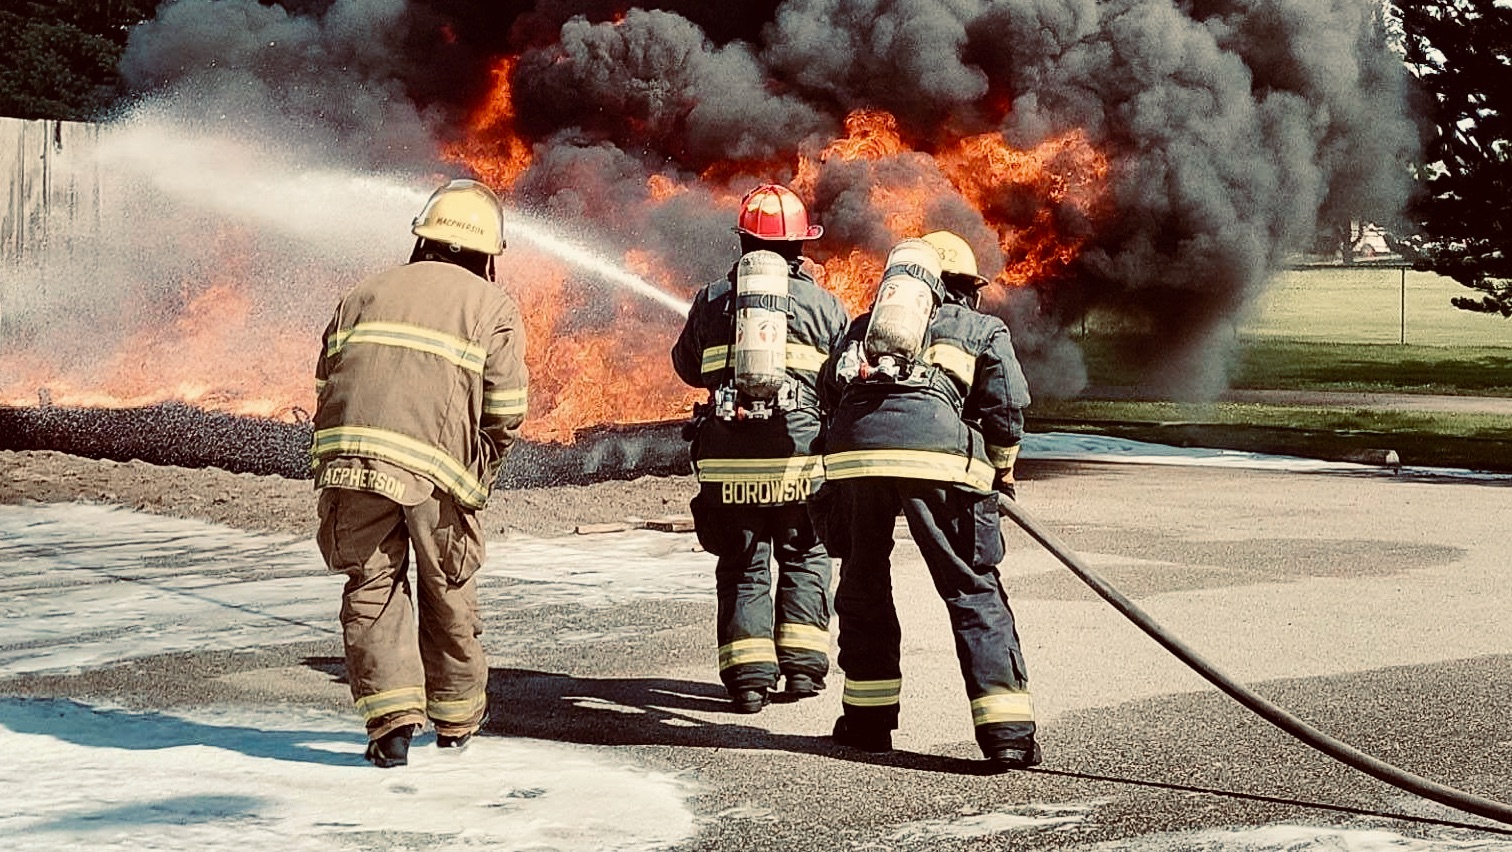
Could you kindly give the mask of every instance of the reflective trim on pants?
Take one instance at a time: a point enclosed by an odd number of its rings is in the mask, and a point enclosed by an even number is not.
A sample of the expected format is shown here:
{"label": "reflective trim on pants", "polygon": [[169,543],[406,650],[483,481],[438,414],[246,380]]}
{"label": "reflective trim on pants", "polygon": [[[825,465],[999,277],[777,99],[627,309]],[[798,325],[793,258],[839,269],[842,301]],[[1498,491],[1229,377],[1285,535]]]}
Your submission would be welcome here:
{"label": "reflective trim on pants", "polygon": [[814,651],[827,654],[830,647],[830,636],[828,630],[805,624],[793,623],[778,624],[775,643],[779,651],[789,649]]}
{"label": "reflective trim on pants", "polygon": [[449,700],[429,699],[426,704],[426,710],[431,719],[439,723],[446,723],[456,725],[463,725],[474,721],[481,716],[487,700],[486,694],[480,692],[463,699]]}
{"label": "reflective trim on pants", "polygon": [[985,695],[971,701],[974,725],[978,726],[1008,722],[1034,722],[1032,699],[1028,692],[1006,692]]}
{"label": "reflective trim on pants", "polygon": [[844,683],[842,704],[860,707],[879,707],[900,704],[902,678],[870,681],[859,681],[847,677]]}
{"label": "reflective trim on pants", "polygon": [[719,669],[723,671],[734,667],[756,663],[777,663],[776,645],[772,639],[760,637],[737,640],[721,646],[718,651]]}
{"label": "reflective trim on pants", "polygon": [[357,698],[355,702],[357,711],[366,721],[371,722],[392,714],[411,710],[423,713],[426,704],[424,689],[420,686],[399,688]]}

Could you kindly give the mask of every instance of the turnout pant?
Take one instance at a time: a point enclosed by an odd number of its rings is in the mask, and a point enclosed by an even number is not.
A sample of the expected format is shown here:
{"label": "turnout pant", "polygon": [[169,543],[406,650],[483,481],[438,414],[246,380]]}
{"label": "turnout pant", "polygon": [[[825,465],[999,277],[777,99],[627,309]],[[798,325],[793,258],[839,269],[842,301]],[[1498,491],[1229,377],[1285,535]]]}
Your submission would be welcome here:
{"label": "turnout pant", "polygon": [[[802,674],[821,682],[829,669],[831,560],[815,533],[803,502],[770,505],[722,503],[720,483],[705,484],[691,505],[701,545],[717,557],[716,574],[718,664],[722,682],[730,692],[776,688],[778,677]],[[776,573],[775,594],[772,581],[774,561]]]}
{"label": "turnout pant", "polygon": [[887,477],[868,477],[835,481],[834,516],[826,528],[847,539],[836,549],[844,551],[835,603],[839,622],[839,667],[846,673],[842,706],[849,726],[855,730],[896,730],[901,693],[900,627],[892,591],[891,564],[894,521],[901,511],[927,565],[935,587],[946,606],[955,639],[955,648],[973,713],[976,740],[985,753],[1004,747],[1027,747],[1033,743],[1035,726],[1025,667],[1014,619],[997,570],[1004,548],[995,495],[978,494],[934,481]]}
{"label": "turnout pant", "polygon": [[[347,574],[340,613],[350,690],[372,740],[401,726],[431,721],[439,734],[458,736],[476,731],[485,715],[488,666],[481,640],[482,624],[478,611],[475,574],[484,559],[484,543],[476,516],[439,489],[417,505],[407,507],[375,493],[328,487],[320,492],[318,544],[330,570]],[[413,584],[407,568],[412,547],[416,569]]]}

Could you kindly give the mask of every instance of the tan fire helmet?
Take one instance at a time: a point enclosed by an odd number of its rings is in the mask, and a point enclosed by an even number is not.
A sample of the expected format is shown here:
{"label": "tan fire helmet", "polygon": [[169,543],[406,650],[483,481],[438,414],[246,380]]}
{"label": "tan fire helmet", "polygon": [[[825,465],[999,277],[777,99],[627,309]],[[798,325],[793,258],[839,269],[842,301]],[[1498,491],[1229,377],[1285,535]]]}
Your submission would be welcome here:
{"label": "tan fire helmet", "polygon": [[412,233],[421,238],[491,255],[500,255],[504,249],[502,208],[497,195],[483,183],[468,179],[456,179],[436,190],[413,222]]}
{"label": "tan fire helmet", "polygon": [[949,231],[936,231],[923,236],[922,239],[930,244],[940,256],[942,273],[960,275],[974,279],[977,287],[984,287],[991,282],[979,274],[975,256],[970,246],[963,238]]}

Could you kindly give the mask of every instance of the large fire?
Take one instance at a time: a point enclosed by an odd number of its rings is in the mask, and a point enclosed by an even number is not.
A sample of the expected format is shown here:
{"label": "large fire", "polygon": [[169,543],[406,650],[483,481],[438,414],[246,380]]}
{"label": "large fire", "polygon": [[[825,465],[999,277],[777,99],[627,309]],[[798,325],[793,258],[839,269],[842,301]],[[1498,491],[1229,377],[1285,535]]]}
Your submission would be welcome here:
{"label": "large fire", "polygon": [[[857,110],[845,118],[844,131],[813,158],[799,154],[792,163],[766,164],[770,174],[810,198],[822,164],[832,159],[846,161],[920,157],[931,160],[936,180],[874,184],[871,192],[890,213],[886,225],[896,239],[923,234],[927,204],[937,194],[956,192],[995,229],[1006,263],[995,279],[1005,286],[1020,286],[1061,273],[1077,255],[1083,239],[1059,231],[1052,209],[1069,206],[1091,217],[1101,201],[1109,166],[1081,133],[1065,134],[1027,150],[1015,150],[997,133],[967,136],[935,150],[919,151],[902,140],[895,117],[881,110]],[[622,322],[596,331],[568,330],[574,298],[568,276],[535,268],[523,285],[531,341],[532,417],[526,432],[564,439],[575,428],[600,422],[681,417],[702,394],[684,387],[672,374],[666,353],[678,328],[637,316],[628,306],[621,313]],[[468,125],[470,133],[445,151],[446,157],[469,168],[507,195],[530,164],[529,145],[515,130],[510,79],[515,60],[509,57],[494,67],[495,85]],[[855,247],[825,247],[829,252],[810,267],[819,282],[837,294],[853,315],[866,311],[881,273],[884,256]],[[626,266],[667,290],[692,294],[700,282],[683,281],[663,271],[673,258],[660,263],[636,250],[623,257]],[[663,203],[688,187],[659,173],[648,180],[650,205]],[[1020,222],[994,208],[1006,196],[1031,199],[1032,218]],[[704,170],[695,180],[718,185],[727,174],[741,174],[743,164],[723,163]],[[728,199],[732,219],[738,194],[748,187],[729,186],[717,196]]]}
{"label": "large fire", "polygon": [[[697,184],[726,206],[733,224],[737,199],[748,187],[726,179],[755,172],[786,183],[810,201],[824,169],[842,163],[858,166],[906,162],[910,168],[878,170],[870,190],[874,207],[888,211],[884,227],[896,240],[923,233],[930,203],[954,193],[994,231],[1005,262],[994,278],[1002,288],[1043,281],[1062,273],[1080,250],[1081,238],[1063,231],[1053,211],[1071,208],[1092,219],[1102,199],[1109,164],[1081,133],[1066,134],[1025,150],[1014,149],[996,132],[918,146],[903,137],[893,116],[880,110],[858,110],[845,118],[843,134],[812,154],[798,154],[788,163],[721,163],[683,179],[657,173],[646,182],[646,205],[668,204]],[[234,247],[221,246],[223,276],[208,284],[187,285],[177,318],[129,336],[113,355],[85,371],[63,376],[48,359],[32,352],[0,353],[0,403],[22,406],[44,402],[80,406],[135,406],[176,400],[213,411],[300,420],[314,407],[311,371],[321,317],[311,319],[312,329],[258,321],[254,281],[239,277]],[[585,288],[561,259],[513,243],[501,262],[501,280],[520,302],[527,327],[531,410],[524,431],[533,440],[571,441],[575,431],[591,425],[664,420],[684,416],[703,393],[685,386],[672,374],[668,353],[681,323],[673,313],[607,287]],[[460,138],[440,152],[445,160],[463,166],[508,197],[535,161],[531,143],[517,128],[511,81],[515,58],[497,63],[489,96],[477,105]],[[828,235],[813,245],[815,277],[839,296],[853,315],[866,310],[880,273],[886,249],[838,244]],[[635,249],[616,260],[660,289],[690,298],[701,283],[677,276],[677,259]]]}

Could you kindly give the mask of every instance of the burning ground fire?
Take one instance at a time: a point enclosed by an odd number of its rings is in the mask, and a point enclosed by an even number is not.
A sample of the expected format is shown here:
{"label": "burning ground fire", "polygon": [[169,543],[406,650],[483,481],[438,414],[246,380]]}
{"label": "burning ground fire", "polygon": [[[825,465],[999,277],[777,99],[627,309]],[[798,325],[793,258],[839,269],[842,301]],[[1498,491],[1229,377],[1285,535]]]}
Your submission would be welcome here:
{"label": "burning ground fire", "polygon": [[[258,317],[257,285],[245,262],[252,247],[229,231],[215,246],[221,273],[213,283],[183,283],[179,311],[166,322],[131,333],[83,377],[59,375],[35,352],[7,353],[0,360],[6,380],[0,399],[12,406],[34,405],[42,388],[50,404],[83,407],[136,407],[171,401],[247,416],[303,420],[314,407],[313,390],[306,378],[313,338]],[[678,331],[677,318],[624,292],[583,289],[566,262],[517,243],[501,258],[501,278],[520,303],[526,325],[533,411],[523,431],[531,439],[569,443],[578,429],[599,424],[659,421],[685,416],[704,392],[686,387],[671,373],[667,352]],[[878,180],[871,189],[872,202],[890,211],[885,226],[894,240],[924,232],[923,210],[941,195],[954,194],[972,204],[990,221],[989,200],[1009,189],[1092,213],[1102,190],[1108,164],[1083,137],[1071,134],[1024,152],[1011,149],[997,133],[963,138],[933,153],[914,150],[901,138],[895,118],[880,110],[860,110],[846,117],[844,134],[812,155],[770,169],[793,174],[790,186],[811,196],[826,164],[913,161],[907,182]],[[486,180],[508,197],[515,181],[531,167],[530,145],[515,132],[509,81],[510,59],[494,70],[495,88],[469,121],[467,135],[446,148],[443,156]],[[1043,213],[1023,227],[1001,226],[996,238],[1007,262],[997,279],[1013,287],[1062,271],[1077,252],[1077,240],[1060,233]],[[810,271],[857,315],[868,307],[885,255],[852,246],[820,244]],[[669,292],[692,293],[700,282],[679,281],[676,258],[631,249],[620,260],[625,268]],[[699,177],[681,181],[657,173],[647,180],[645,204],[652,207],[672,201],[699,185]],[[732,220],[743,185],[711,190]]]}
{"label": "burning ground fire", "polygon": [[[550,223],[665,301],[516,230],[499,268],[526,315],[532,393],[527,438],[567,442],[584,426],[681,418],[701,395],[674,378],[667,355],[681,322],[671,307],[731,268],[737,200],[759,182],[782,182],[799,192],[826,233],[808,246],[814,274],[856,314],[866,309],[888,250],[898,239],[941,228],[961,234],[993,281],[983,307],[1006,320],[1036,397],[1076,395],[1088,382],[1078,342],[1068,332],[1091,309],[1139,331],[1152,385],[1191,395],[1221,391],[1233,318],[1253,302],[1283,259],[1340,218],[1392,219],[1406,199],[1417,132],[1407,108],[1407,76],[1384,34],[1376,1],[1215,3],[1168,0],[900,3],[877,0],[780,0],[751,4],[545,0],[513,4],[208,2],[180,0],[133,30],[120,68],[125,86],[141,99],[127,119],[100,128],[102,151],[160,112],[185,133],[137,139],[131,161],[84,164],[77,186],[110,184],[108,225],[80,237],[89,212],[70,211],[36,241],[51,269],[42,276],[0,254],[0,403],[123,407],[173,400],[229,413],[297,421],[313,407],[312,365],[319,334],[340,291],[408,253],[405,224],[441,178],[472,174],[497,189],[521,219]],[[358,192],[344,196],[306,186],[306,172],[336,162]],[[122,201],[138,188],[113,184],[126,172],[147,188],[144,199]],[[217,144],[228,132],[256,137],[239,148]],[[280,142],[309,155],[272,156]]]}

